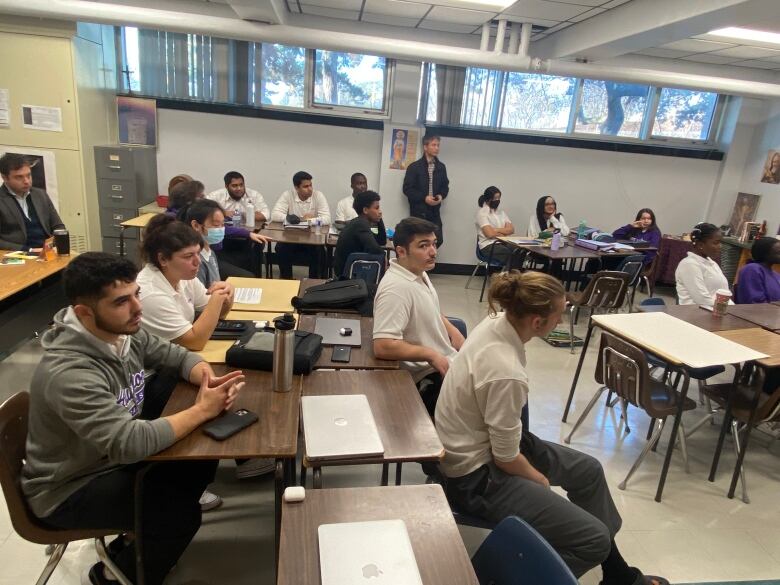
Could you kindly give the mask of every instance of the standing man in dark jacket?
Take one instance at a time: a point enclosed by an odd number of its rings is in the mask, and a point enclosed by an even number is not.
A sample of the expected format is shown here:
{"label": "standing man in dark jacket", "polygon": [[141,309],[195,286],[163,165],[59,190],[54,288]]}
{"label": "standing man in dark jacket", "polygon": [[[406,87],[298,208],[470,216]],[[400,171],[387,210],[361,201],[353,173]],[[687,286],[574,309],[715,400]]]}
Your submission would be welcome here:
{"label": "standing man in dark jacket", "polygon": [[26,250],[42,247],[45,239],[51,236],[55,229],[65,228],[63,223],[47,193],[43,190],[32,186],[31,164],[28,159],[18,154],[8,153],[0,158],[0,174],[4,183],[0,189],[0,249],[11,250]]}
{"label": "standing man in dark jacket", "polygon": [[444,241],[440,209],[443,199],[447,197],[449,190],[449,183],[445,166],[438,158],[440,143],[440,137],[435,135],[426,135],[423,139],[423,157],[408,166],[403,185],[403,191],[409,200],[410,210],[410,216],[428,220],[437,226],[436,234],[438,247],[442,246]]}

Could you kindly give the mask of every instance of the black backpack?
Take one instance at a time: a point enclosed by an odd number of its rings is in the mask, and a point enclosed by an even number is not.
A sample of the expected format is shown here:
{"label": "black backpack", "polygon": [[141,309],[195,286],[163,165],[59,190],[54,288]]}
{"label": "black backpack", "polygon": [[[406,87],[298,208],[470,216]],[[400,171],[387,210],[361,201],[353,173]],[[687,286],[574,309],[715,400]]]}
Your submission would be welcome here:
{"label": "black backpack", "polygon": [[[250,331],[228,349],[226,353],[226,364],[232,367],[272,371],[273,367],[273,340],[274,330],[269,328],[264,330]],[[322,336],[317,334],[303,331],[295,331],[295,343],[293,369],[293,374],[310,374],[322,351]],[[254,336],[263,336],[265,349],[250,349],[246,347]]]}
{"label": "black backpack", "polygon": [[302,296],[293,297],[292,304],[299,312],[336,311],[346,309],[354,309],[365,315],[371,315],[373,304],[365,281],[361,279],[350,279],[346,280],[336,280],[313,286],[307,289]]}

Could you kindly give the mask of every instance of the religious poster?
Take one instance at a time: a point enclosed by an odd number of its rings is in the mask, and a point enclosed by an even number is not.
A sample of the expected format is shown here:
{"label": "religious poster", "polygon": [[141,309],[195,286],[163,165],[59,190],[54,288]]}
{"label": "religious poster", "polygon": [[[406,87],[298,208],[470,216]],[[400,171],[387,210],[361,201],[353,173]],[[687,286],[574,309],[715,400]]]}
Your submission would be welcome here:
{"label": "religious poster", "polygon": [[127,145],[156,146],[157,140],[157,129],[156,100],[151,99],[123,96],[117,96],[117,103],[119,134],[119,143]]}
{"label": "religious poster", "polygon": [[399,128],[393,128],[390,137],[390,164],[388,168],[398,170],[405,170],[409,164],[418,158],[419,131],[417,129]]}
{"label": "religious poster", "polygon": [[730,233],[733,236],[738,237],[742,234],[742,230],[746,222],[751,222],[755,220],[761,196],[757,195],[744,193],[739,193],[735,203],[729,223]]}
{"label": "religious poster", "polygon": [[762,172],[761,183],[777,184],[780,183],[780,152],[773,150],[769,150],[765,164]]}

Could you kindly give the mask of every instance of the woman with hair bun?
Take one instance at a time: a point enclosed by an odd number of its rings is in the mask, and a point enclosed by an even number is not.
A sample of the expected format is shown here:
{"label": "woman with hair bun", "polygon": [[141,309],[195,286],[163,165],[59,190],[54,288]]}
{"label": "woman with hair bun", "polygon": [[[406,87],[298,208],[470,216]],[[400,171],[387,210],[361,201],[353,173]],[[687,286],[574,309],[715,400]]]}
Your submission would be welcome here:
{"label": "woman with hair bun", "polygon": [[508,236],[514,234],[514,228],[506,212],[498,209],[501,201],[502,193],[496,186],[489,186],[479,197],[477,202],[479,209],[476,215],[477,236],[479,249],[486,258],[491,255],[490,247],[493,246],[492,259],[505,265],[512,256],[512,248],[495,239],[500,236]]}
{"label": "woman with hair bun", "polygon": [[711,257],[720,255],[722,234],[718,227],[710,223],[698,223],[691,232],[691,239],[694,247],[679,264],[675,273],[676,287],[679,305],[688,305],[695,304],[706,307],[714,307],[716,292],[721,289],[729,290],[729,284],[719,265]]}
{"label": "woman with hair bun", "polygon": [[[669,585],[667,579],[646,576],[623,560],[614,539],[623,522],[611,496],[601,464],[593,457],[534,436],[521,422],[521,413],[530,392],[525,345],[535,337],[544,337],[559,324],[566,305],[564,287],[551,275],[530,271],[523,273],[512,271],[494,276],[489,292],[489,315],[472,332],[453,359],[442,386],[435,413],[435,425],[446,452],[440,468],[446,477],[445,490],[453,509],[496,523],[513,514],[528,522],[554,548],[575,576],[579,577],[601,564],[604,585]],[[551,485],[563,487],[568,499],[549,489]]]}

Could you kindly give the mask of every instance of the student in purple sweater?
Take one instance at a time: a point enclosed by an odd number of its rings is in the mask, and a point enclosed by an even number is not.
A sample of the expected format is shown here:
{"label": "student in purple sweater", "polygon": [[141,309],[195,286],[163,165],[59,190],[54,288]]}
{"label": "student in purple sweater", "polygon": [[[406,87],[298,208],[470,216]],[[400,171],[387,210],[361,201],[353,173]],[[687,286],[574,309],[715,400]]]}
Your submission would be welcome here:
{"label": "student in purple sweater", "polygon": [[[637,214],[634,222],[621,227],[614,231],[612,235],[617,239],[621,239],[628,240],[633,239],[648,242],[651,247],[658,248],[661,241],[661,231],[657,226],[654,212],[648,208],[642,208]],[[657,254],[656,250],[644,252],[645,257],[644,261],[645,265],[650,264]]]}
{"label": "student in purple sweater", "polygon": [[780,264],[780,240],[772,237],[764,237],[755,241],[751,250],[752,260],[739,271],[735,299],[736,303],[741,304],[766,303],[780,301],[780,275],[772,270],[772,264]]}

